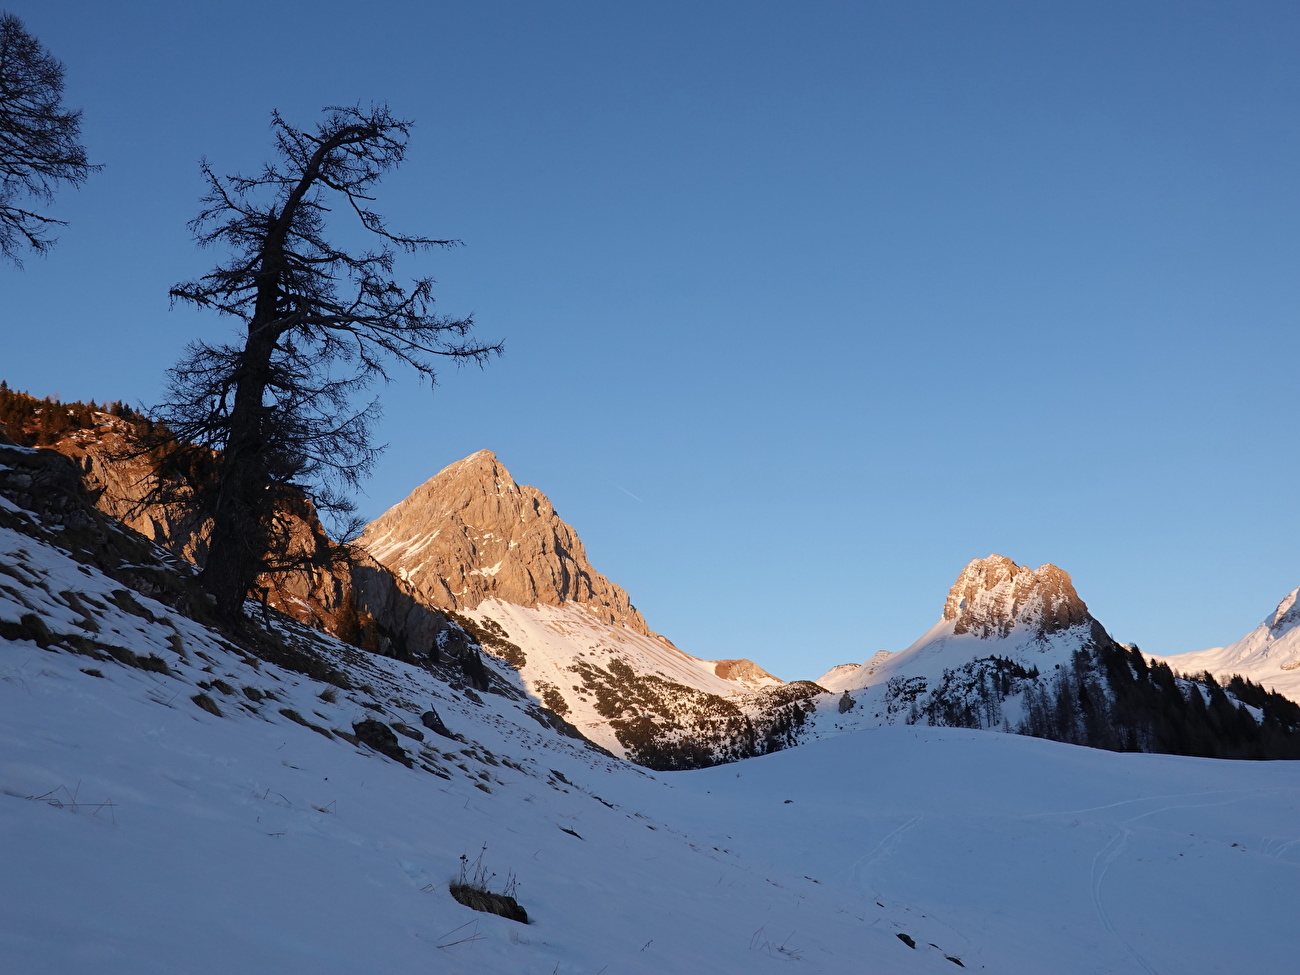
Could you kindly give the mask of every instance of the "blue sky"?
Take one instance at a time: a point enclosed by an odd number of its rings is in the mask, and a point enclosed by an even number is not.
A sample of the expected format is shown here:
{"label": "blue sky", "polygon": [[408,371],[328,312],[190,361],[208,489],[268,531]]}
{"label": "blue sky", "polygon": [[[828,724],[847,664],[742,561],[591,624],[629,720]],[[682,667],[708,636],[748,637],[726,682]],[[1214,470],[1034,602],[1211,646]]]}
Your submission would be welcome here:
{"label": "blue sky", "polygon": [[54,208],[69,223],[56,250],[20,272],[3,267],[4,379],[38,395],[155,402],[164,371],[192,337],[225,335],[229,323],[168,306],[168,287],[203,272],[218,256],[195,249],[185,225],[197,210],[201,156],[221,172],[255,168],[269,151],[268,111],[309,127],[323,105],[381,101],[418,123],[405,166],[380,185],[379,208],[397,229],[462,239],[465,247],[411,261],[405,272],[436,276],[441,311],[476,314],[482,338],[506,340],[507,355],[484,370],[448,371],[433,396],[407,376],[383,390],[385,454],[359,503],[373,518],[447,463],[487,446],[521,482],[539,486],[584,539],[595,566],[626,588],[653,627],[704,658],[749,656],[788,680],[909,644],[938,617],[946,590],[968,559],[998,552],[1024,564],[1058,563],[1115,637],[1165,654],[1237,639],[1298,584],[1294,454],[1300,132],[1299,8],[1287,3],[400,3],[97,3],[44,0],[8,5],[67,67],[67,103],[84,109],[84,141],[104,170]]}

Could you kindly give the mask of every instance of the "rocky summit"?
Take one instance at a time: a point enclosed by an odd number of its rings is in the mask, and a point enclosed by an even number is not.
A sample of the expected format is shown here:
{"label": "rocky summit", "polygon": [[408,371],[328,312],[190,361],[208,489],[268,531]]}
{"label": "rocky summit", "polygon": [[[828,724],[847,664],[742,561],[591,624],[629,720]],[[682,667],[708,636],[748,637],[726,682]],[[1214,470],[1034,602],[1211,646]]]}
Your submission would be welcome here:
{"label": "rocky summit", "polygon": [[523,606],[580,604],[589,614],[608,624],[622,625],[646,636],[653,635],[626,592],[592,568],[578,534],[558,516],[547,497],[534,487],[518,484],[490,450],[483,450],[445,468],[368,526],[358,544],[415,588],[424,600],[439,608],[456,611],[472,610],[489,598]]}
{"label": "rocky summit", "polygon": [[1024,625],[1033,629],[1038,637],[1043,637],[1091,621],[1087,606],[1078,595],[1068,574],[1054,565],[1046,563],[1034,571],[1003,556],[992,553],[988,558],[971,560],[950,589],[943,611],[943,620],[952,621],[954,634],[970,633],[981,638],[1007,637],[1016,626]]}

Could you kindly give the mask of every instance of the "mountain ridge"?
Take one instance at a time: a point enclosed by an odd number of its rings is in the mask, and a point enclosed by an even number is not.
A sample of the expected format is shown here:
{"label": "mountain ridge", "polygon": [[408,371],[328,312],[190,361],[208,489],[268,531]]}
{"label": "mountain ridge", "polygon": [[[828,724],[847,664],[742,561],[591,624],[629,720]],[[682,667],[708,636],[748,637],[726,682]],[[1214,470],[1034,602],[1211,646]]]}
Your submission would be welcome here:
{"label": "mountain ridge", "polygon": [[823,676],[827,689],[842,695],[833,707],[822,701],[808,731],[811,735],[890,724],[919,724],[1001,730],[1106,749],[1239,758],[1300,758],[1300,705],[1248,681],[1234,680],[1225,687],[1212,677],[1177,675],[1167,664],[1115,641],[1079,597],[1067,572],[1049,563],[1032,570],[997,554],[969,562],[950,589],[938,622],[904,651],[878,653],[856,669],[840,665]]}
{"label": "mountain ridge", "polygon": [[[320,572],[276,592],[271,604],[368,650],[437,669],[472,688],[533,697],[551,710],[550,727],[575,729],[615,753],[656,768],[696,767],[762,754],[850,728],[895,723],[997,728],[1100,747],[1256,758],[1289,755],[1297,714],[1249,680],[1232,680],[1226,692],[1213,677],[1176,677],[1169,666],[1116,643],[1089,612],[1066,572],[1048,563],[1033,571],[997,554],[968,563],[948,592],[939,622],[904,651],[878,653],[865,664],[832,668],[821,685],[803,680],[786,685],[749,660],[710,661],[688,655],[648,629],[627,594],[593,569],[577,535],[536,488],[518,485],[489,450],[450,464],[376,522],[369,541],[393,565],[383,565],[359,545],[346,572]],[[136,473],[114,468],[117,452],[103,444],[105,420],[110,434],[127,423],[79,403],[57,424],[62,406],[8,394],[6,409],[37,416],[39,430],[80,462],[85,479],[97,483],[97,505],[115,515],[113,494],[140,482]],[[192,538],[165,518],[144,524],[175,550]],[[303,517],[299,537],[306,546],[333,545],[311,518]],[[1291,631],[1294,601],[1274,613],[1270,632]],[[1243,701],[1259,711],[1259,719],[1241,720]],[[80,422],[84,429],[59,438],[59,429]],[[480,647],[501,662],[485,668]]]}

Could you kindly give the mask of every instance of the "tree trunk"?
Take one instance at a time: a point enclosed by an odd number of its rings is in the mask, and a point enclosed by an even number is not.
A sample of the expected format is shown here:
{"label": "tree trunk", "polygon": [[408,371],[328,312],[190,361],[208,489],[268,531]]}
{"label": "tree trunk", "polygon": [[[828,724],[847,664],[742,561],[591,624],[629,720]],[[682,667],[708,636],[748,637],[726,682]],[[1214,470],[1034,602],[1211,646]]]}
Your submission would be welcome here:
{"label": "tree trunk", "polygon": [[230,435],[219,463],[218,492],[213,509],[213,527],[202,577],[203,586],[216,598],[218,614],[229,623],[241,619],[244,600],[265,563],[269,537],[268,526],[274,512],[274,495],[266,487],[266,443],[262,427],[265,411],[263,400],[270,373],[269,366],[274,348],[273,330],[250,325],[230,420]]}

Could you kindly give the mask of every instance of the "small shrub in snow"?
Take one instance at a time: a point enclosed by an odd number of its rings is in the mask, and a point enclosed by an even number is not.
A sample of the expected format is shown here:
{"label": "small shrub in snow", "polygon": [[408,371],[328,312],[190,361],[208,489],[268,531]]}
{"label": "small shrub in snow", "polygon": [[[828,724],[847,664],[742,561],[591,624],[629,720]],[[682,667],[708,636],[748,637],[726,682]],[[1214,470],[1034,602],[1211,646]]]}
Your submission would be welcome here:
{"label": "small shrub in snow", "polygon": [[193,696],[192,699],[196,705],[214,715],[219,717],[223,716],[219,708],[213,699],[205,693],[200,693]]}
{"label": "small shrub in snow", "polygon": [[525,924],[529,923],[527,913],[514,896],[517,892],[518,884],[513,872],[507,877],[502,893],[497,893],[489,889],[489,883],[496,873],[489,873],[483,861],[485,845],[472,863],[464,853],[460,858],[460,868],[457,879],[449,884],[450,894],[461,904],[474,910],[497,915]]}

